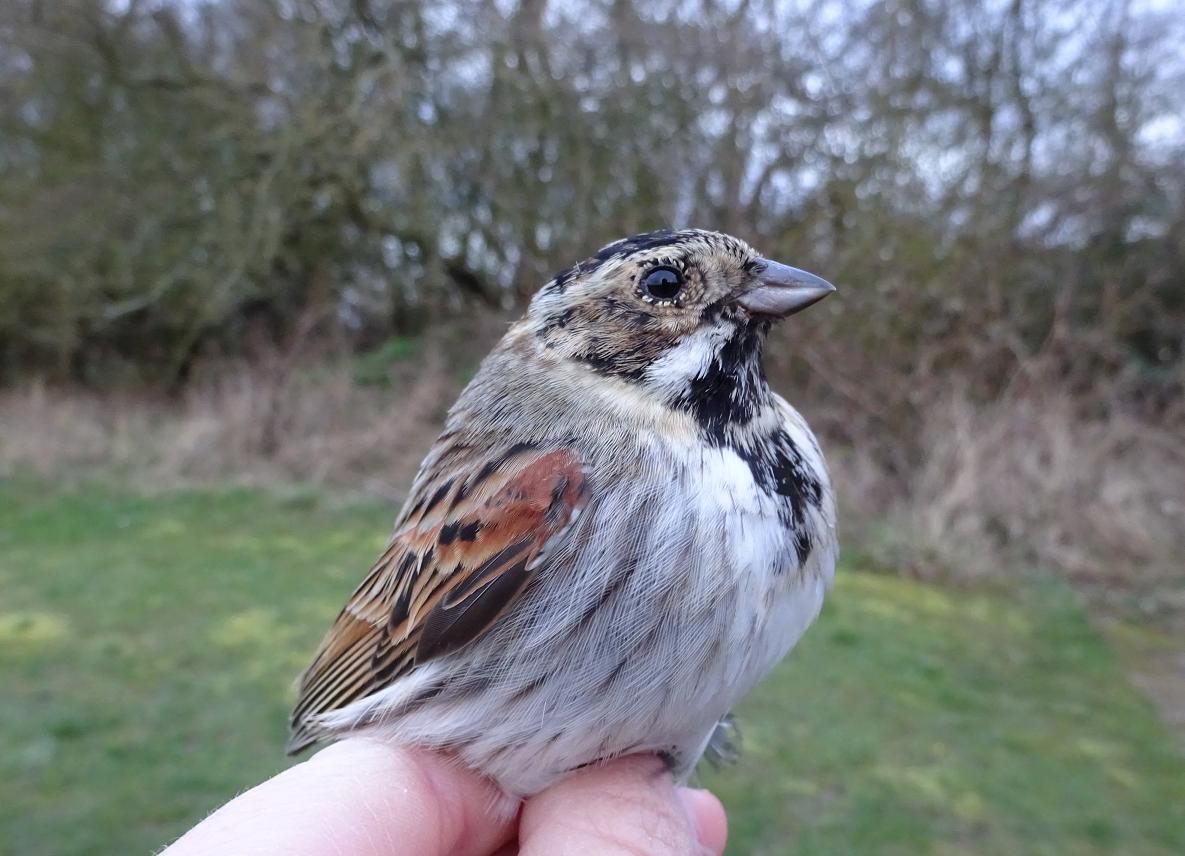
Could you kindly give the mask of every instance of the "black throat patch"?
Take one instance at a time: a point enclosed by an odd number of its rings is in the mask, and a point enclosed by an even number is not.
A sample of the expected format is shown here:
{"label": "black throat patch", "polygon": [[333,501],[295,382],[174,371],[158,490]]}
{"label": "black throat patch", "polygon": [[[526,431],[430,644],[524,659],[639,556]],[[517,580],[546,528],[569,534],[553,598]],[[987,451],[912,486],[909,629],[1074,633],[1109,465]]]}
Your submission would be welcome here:
{"label": "black throat patch", "polygon": [[761,360],[762,348],[769,324],[740,322],[733,335],[722,344],[703,373],[692,379],[689,385],[671,403],[672,407],[690,413],[709,442],[716,446],[728,445],[731,429],[749,423],[762,407],[772,403],[772,395],[767,385]]}
{"label": "black throat patch", "polygon": [[813,527],[808,524],[808,510],[819,510],[823,499],[822,474],[816,472],[785,428],[780,426],[769,433],[756,433],[751,428],[752,420],[764,409],[778,407],[764,375],[761,354],[769,323],[739,323],[736,333],[723,344],[705,371],[673,402],[672,406],[690,413],[699,425],[703,437],[713,446],[729,448],[745,462],[758,486],[769,495],[780,497],[779,517],[792,534],[800,565],[814,549]]}

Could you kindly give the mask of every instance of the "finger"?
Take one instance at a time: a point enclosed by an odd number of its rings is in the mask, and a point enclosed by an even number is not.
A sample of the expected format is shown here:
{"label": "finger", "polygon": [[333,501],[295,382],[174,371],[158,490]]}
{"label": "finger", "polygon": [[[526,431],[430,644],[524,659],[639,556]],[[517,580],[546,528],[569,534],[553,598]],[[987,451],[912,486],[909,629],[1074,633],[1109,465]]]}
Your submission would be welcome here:
{"label": "finger", "polygon": [[702,789],[678,788],[677,794],[694,823],[697,837],[710,853],[716,854],[723,853],[726,844],[728,828],[726,812],[719,799],[709,791]]}
{"label": "finger", "polygon": [[228,803],[173,844],[161,856],[191,856],[214,853],[248,853],[262,855],[308,856],[412,853],[430,856],[486,856],[513,836],[514,816],[501,792],[490,782],[439,754],[407,749],[370,739],[354,738],[335,744]]}
{"label": "finger", "polygon": [[524,803],[519,832],[520,856],[638,856],[687,856],[691,854],[721,854],[727,830],[722,809],[714,797],[703,792],[676,789],[660,760],[649,756],[635,756],[578,772]]}

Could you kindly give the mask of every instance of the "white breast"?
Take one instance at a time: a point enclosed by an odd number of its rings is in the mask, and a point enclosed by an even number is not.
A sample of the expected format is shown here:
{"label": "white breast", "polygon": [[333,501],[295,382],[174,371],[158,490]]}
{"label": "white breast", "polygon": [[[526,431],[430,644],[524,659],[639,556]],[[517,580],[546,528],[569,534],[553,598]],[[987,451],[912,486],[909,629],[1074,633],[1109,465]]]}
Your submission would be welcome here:
{"label": "white breast", "polygon": [[[792,536],[779,514],[784,498],[767,493],[757,483],[748,464],[732,448],[702,448],[680,454],[702,528],[711,529],[720,526],[725,558],[720,572],[730,574],[736,589],[735,615],[728,631],[733,656],[726,668],[733,670],[737,698],[749,690],[767,671],[789,651],[817,615],[834,574],[835,556],[833,521],[828,519],[828,508],[807,510],[812,519],[803,522],[819,535],[813,539],[817,546],[803,567],[799,567]],[[699,581],[704,597],[720,584],[704,573]]]}

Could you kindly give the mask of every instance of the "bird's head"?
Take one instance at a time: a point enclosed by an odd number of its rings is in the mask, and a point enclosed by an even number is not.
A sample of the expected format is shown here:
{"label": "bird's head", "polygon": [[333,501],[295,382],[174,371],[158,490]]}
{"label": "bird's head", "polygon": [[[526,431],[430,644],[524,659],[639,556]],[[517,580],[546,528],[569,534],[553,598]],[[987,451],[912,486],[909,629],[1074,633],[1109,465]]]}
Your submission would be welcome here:
{"label": "bird's head", "polygon": [[702,421],[735,421],[743,419],[754,395],[767,394],[761,366],[761,347],[771,323],[810,306],[835,290],[833,286],[815,275],[764,258],[739,238],[704,230],[664,230],[615,241],[586,260],[558,274],[532,300],[525,323],[539,345],[558,358],[577,361],[593,371],[634,385],[670,406],[691,410]]}

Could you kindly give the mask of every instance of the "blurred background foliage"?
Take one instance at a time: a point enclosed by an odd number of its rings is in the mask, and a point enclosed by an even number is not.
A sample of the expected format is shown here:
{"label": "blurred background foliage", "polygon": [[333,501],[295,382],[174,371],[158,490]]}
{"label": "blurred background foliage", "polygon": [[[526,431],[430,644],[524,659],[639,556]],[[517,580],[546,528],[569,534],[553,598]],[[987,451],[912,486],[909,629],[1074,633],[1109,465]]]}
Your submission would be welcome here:
{"label": "blurred background foliage", "polygon": [[[1169,726],[1185,725],[1185,568],[1185,10],[1177,0],[494,0],[1,0],[0,5],[0,582],[0,666],[16,691],[2,698],[0,821],[28,852],[95,852],[97,837],[139,850],[164,840],[278,765],[289,679],[384,537],[383,525],[476,363],[549,276],[626,233],[690,225],[736,233],[770,256],[827,276],[840,295],[779,327],[766,351],[770,377],[820,433],[840,496],[845,581],[803,648],[742,711],[758,749],[740,769],[709,779],[728,799],[738,852],[783,852],[786,835],[808,852],[1180,852],[1180,754],[1127,679],[1151,696]],[[219,624],[265,634],[254,658],[228,665]],[[352,506],[358,490],[384,498]]]}
{"label": "blurred background foliage", "polygon": [[[1185,16],[1178,4],[1146,0],[671,2],[430,2],[238,0],[8,0],[0,12],[0,364],[9,391],[7,466],[119,459],[132,468],[165,457],[184,473],[240,473],[270,459],[288,476],[353,481],[382,472],[397,491],[411,464],[392,465],[416,420],[425,434],[499,328],[553,272],[625,233],[687,224],[738,233],[771,256],[825,274],[843,295],[791,324],[770,355],[772,373],[823,434],[838,464],[856,545],[868,539],[890,565],[985,570],[1016,559],[1103,579],[1132,572],[1160,580],[1185,548],[1185,460],[1180,445],[1185,327]],[[353,353],[365,361],[333,384],[302,369]],[[164,394],[142,438],[124,423]],[[432,388],[389,389],[387,365]],[[187,400],[193,419],[162,427]],[[390,394],[362,401],[357,381]]]}
{"label": "blurred background foliage", "polygon": [[[1074,382],[1087,387],[1102,372],[1127,371],[1151,389],[1182,356],[1185,187],[1181,8],[1120,0],[1015,0],[1000,2],[519,2],[8,0],[0,17],[3,121],[0,143],[0,326],[5,370],[103,384],[118,370],[166,383],[183,380],[199,355],[242,353],[243,331],[257,321],[282,338],[310,311],[355,346],[485,307],[517,307],[555,271],[615,237],[660,226],[694,224],[744,235],[768,254],[821,270],[844,287],[843,305],[812,319],[812,339],[837,342],[846,359],[828,361],[845,381],[960,370],[989,394],[1034,354],[1049,353]],[[863,385],[886,408],[900,389],[881,383]]]}

